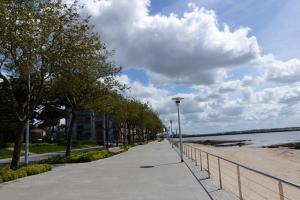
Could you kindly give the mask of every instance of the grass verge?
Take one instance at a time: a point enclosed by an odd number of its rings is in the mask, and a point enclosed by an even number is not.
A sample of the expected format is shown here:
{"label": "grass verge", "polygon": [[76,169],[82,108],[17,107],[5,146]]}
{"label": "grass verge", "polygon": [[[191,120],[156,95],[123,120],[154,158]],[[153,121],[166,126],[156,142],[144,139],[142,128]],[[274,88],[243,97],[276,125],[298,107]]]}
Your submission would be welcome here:
{"label": "grass verge", "polygon": [[[38,154],[54,152],[63,151],[65,151],[66,147],[66,146],[62,144],[57,144],[39,143],[37,144],[31,144],[29,148],[30,150],[30,152]],[[72,144],[72,149],[78,149],[87,148],[93,146],[97,146],[93,144],[74,144],[73,146]]]}
{"label": "grass verge", "polygon": [[10,150],[4,149],[0,149],[0,159],[11,158],[12,156],[12,151]]}
{"label": "grass verge", "polygon": [[[65,151],[66,147],[64,144],[59,144],[53,143],[55,144],[43,143],[38,143],[34,144],[30,144],[29,148],[31,153],[39,154],[48,153],[54,152]],[[12,158],[12,150],[1,148],[0,151],[0,159]],[[72,145],[72,149],[80,149],[92,147],[97,146],[99,145],[95,144],[91,143],[92,144],[76,144]],[[24,150],[24,147],[21,149]],[[23,153],[22,154],[23,156]]]}

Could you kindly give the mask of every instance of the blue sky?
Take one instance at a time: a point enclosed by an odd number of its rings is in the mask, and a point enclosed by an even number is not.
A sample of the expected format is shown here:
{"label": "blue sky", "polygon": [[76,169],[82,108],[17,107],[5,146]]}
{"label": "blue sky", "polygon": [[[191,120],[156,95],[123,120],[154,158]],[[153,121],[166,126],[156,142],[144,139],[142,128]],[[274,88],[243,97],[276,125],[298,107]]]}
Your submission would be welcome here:
{"label": "blue sky", "polygon": [[[195,5],[203,6],[216,12],[220,23],[224,22],[234,27],[238,27],[243,26],[252,28],[250,34],[255,36],[260,43],[260,47],[263,53],[270,53],[279,58],[285,60],[300,56],[299,50],[300,38],[298,35],[300,32],[300,26],[297,26],[297,20],[300,16],[299,12],[300,8],[300,1],[296,0],[290,0],[286,1],[278,0],[270,0],[266,1],[250,0],[239,1],[235,0],[213,0],[209,1],[205,0],[196,0],[192,1],[188,1],[195,3]],[[180,15],[188,9],[187,2],[186,0],[151,0],[151,5],[149,10],[151,14],[163,14],[168,15],[171,13],[175,13]],[[149,78],[144,70],[138,69],[129,69],[124,71],[131,79],[140,81],[144,84],[149,84]],[[234,70],[229,79],[236,79],[245,75],[246,74],[256,74],[255,70],[243,67],[245,68]],[[175,92],[190,91],[190,88],[180,84],[177,88],[172,87]]]}
{"label": "blue sky", "polygon": [[116,52],[113,58],[117,64],[123,66],[123,72],[118,77],[119,81],[128,85],[131,89],[126,95],[149,103],[158,113],[167,126],[170,119],[176,120],[176,109],[174,104],[170,99],[175,96],[183,96],[185,99],[182,104],[183,129],[185,133],[207,133],[258,128],[293,126],[299,126],[300,114],[300,84],[300,57],[299,52],[300,36],[300,28],[297,24],[300,14],[300,1],[294,0],[270,0],[266,1],[250,0],[150,0],[105,0],[95,1],[83,1],[86,6],[83,11],[91,15],[91,22],[107,46]]}
{"label": "blue sky", "polygon": [[263,52],[268,53],[272,53],[282,59],[288,59],[299,55],[299,49],[300,37],[296,36],[300,33],[300,26],[297,26],[299,15],[300,5],[300,1],[296,0],[285,0],[287,1],[277,0],[260,1],[258,0],[245,0],[241,1],[237,0],[193,0],[189,1],[183,0],[151,0],[151,13],[155,14],[159,13],[168,14],[172,12],[180,14],[187,10],[187,2],[192,2],[200,6],[204,6],[209,9],[212,9],[216,12],[221,23],[225,22],[233,27],[247,26],[251,28],[251,34],[255,35],[261,45]]}

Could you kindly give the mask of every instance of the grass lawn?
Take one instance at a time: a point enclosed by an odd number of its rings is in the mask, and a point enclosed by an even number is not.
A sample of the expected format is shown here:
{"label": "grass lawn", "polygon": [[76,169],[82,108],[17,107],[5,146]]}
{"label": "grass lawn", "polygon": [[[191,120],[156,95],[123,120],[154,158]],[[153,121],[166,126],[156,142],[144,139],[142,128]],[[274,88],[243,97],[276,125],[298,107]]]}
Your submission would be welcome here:
{"label": "grass lawn", "polygon": [[[45,153],[53,152],[62,151],[66,150],[66,146],[61,144],[55,144],[42,143],[38,144],[30,144],[29,151],[32,153],[40,154]],[[72,144],[72,149],[78,149],[87,148],[93,146],[98,146],[95,144],[74,144],[73,146]]]}
{"label": "grass lawn", "polygon": [[[30,144],[29,151],[32,153],[40,154],[45,153],[55,152],[60,151],[64,151],[66,150],[66,146],[62,144],[57,144],[39,143],[37,144]],[[12,151],[7,149],[1,148],[0,149],[0,159],[11,158],[12,156]],[[94,146],[98,146],[96,144],[92,143],[90,144],[76,144],[72,145],[72,149],[79,149],[86,148]],[[24,147],[21,149],[24,150]],[[24,155],[23,152],[22,155]]]}
{"label": "grass lawn", "polygon": [[11,158],[12,154],[12,151],[10,150],[4,149],[0,149],[0,159]]}

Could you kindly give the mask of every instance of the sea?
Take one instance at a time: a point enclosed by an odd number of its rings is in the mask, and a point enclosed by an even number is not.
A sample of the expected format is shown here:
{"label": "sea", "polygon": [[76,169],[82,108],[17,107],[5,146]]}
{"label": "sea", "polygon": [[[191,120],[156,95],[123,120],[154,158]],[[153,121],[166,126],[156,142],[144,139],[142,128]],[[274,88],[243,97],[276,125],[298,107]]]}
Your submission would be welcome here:
{"label": "sea", "polygon": [[284,132],[276,132],[264,133],[242,134],[231,135],[209,136],[203,136],[191,137],[183,138],[183,141],[205,141],[203,140],[224,141],[228,140],[230,141],[234,140],[239,141],[244,140],[245,146],[252,147],[260,147],[273,145],[282,144],[293,143],[300,142],[300,131],[288,131]]}

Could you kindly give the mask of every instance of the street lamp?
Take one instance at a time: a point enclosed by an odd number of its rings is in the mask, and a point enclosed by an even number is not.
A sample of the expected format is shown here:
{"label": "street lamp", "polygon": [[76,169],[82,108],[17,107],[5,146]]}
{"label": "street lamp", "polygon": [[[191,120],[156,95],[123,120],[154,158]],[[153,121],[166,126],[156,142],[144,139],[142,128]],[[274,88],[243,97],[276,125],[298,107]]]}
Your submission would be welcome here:
{"label": "street lamp", "polygon": [[182,144],[182,136],[181,132],[180,119],[179,109],[180,101],[184,99],[185,98],[179,97],[175,97],[171,99],[174,100],[177,106],[178,120],[179,135],[180,143],[180,150],[181,162],[183,162],[183,151],[182,147],[183,149]]}
{"label": "street lamp", "polygon": [[171,141],[172,147],[173,149],[173,138],[172,125],[172,120],[170,120],[170,127],[171,135],[170,133],[171,137]]}
{"label": "street lamp", "polygon": [[25,140],[25,164],[28,165],[29,163],[29,141],[30,125],[30,115],[29,117],[30,110],[29,112],[30,108],[30,99],[31,93],[30,89],[31,85],[30,83],[31,79],[30,74],[30,69],[28,69],[28,98],[27,96],[28,100],[28,104],[27,106],[28,112],[27,110],[28,114],[28,117],[26,129]]}

